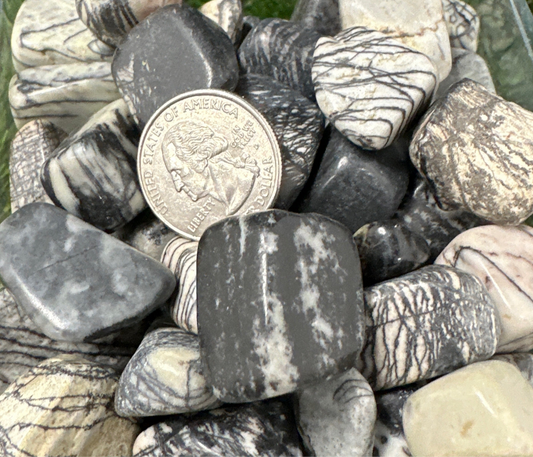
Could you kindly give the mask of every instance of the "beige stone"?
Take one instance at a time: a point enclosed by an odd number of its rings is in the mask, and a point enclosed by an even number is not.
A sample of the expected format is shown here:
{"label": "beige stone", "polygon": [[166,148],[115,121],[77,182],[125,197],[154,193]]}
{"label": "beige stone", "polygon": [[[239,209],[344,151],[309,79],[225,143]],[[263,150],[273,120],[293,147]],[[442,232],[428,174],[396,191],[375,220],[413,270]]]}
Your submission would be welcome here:
{"label": "beige stone", "polygon": [[440,378],[415,392],[405,403],[403,414],[403,427],[412,457],[472,457],[533,456],[533,389],[520,373],[516,367],[506,362],[493,360],[473,364]]}

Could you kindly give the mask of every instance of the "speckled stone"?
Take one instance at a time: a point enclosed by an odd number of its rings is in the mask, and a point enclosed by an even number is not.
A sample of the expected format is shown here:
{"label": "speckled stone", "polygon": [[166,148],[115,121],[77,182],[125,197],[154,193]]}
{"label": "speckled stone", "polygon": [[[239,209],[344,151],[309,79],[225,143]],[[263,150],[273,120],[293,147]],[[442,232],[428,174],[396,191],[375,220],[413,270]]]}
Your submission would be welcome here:
{"label": "speckled stone", "polygon": [[442,0],[443,10],[452,49],[452,53],[454,48],[462,48],[475,53],[478,45],[478,38],[480,26],[480,20],[474,8],[461,0]]}
{"label": "speckled stone", "polygon": [[291,392],[343,371],[353,365],[363,342],[362,289],[359,260],[351,232],[331,219],[315,214],[302,215],[277,210],[226,219],[208,228],[200,240],[198,251],[198,323],[202,354],[208,367],[206,376],[218,398],[229,403],[252,401],[276,396]]}
{"label": "speckled stone", "polygon": [[295,6],[291,17],[291,21],[313,29],[322,35],[333,36],[341,31],[341,27],[339,9],[339,0],[298,0]]}
{"label": "speckled stone", "polygon": [[175,285],[174,275],[158,262],[60,209],[46,203],[33,203],[23,207],[0,224],[0,277],[17,302],[44,333],[52,339],[75,342],[82,342],[101,337],[139,321],[163,303],[173,292]]}
{"label": "speckled stone", "polygon": [[492,356],[492,360],[499,360],[510,363],[516,367],[529,384],[533,387],[533,354],[529,353],[519,353],[503,354],[498,354],[493,357]]}
{"label": "speckled stone", "polygon": [[207,17],[212,20],[222,28],[229,36],[233,43],[236,43],[240,36],[243,24],[243,9],[241,0],[211,0],[200,6],[200,11]]}
{"label": "speckled stone", "polygon": [[374,389],[379,390],[400,386],[448,373],[464,365],[488,358],[494,354],[500,333],[500,319],[494,304],[480,280],[475,276],[450,267],[437,265],[426,267],[398,278],[381,283],[365,290],[365,305],[367,316],[367,336],[364,349],[356,366]]}
{"label": "speckled stone", "polygon": [[304,442],[314,456],[327,456],[366,457],[370,455],[372,451],[374,435],[374,426],[376,418],[376,404],[372,390],[366,381],[358,371],[354,368],[331,380],[303,390],[298,396],[297,404],[299,429]]}
{"label": "speckled stone", "polygon": [[115,372],[110,368],[105,368],[75,356],[63,356],[46,360],[15,381],[0,397],[0,447],[4,456],[17,457],[51,457],[80,456],[97,457],[105,455],[110,456],[131,456],[134,441],[139,432],[138,426],[130,419],[125,419],[117,416],[113,409],[113,397],[117,382]]}

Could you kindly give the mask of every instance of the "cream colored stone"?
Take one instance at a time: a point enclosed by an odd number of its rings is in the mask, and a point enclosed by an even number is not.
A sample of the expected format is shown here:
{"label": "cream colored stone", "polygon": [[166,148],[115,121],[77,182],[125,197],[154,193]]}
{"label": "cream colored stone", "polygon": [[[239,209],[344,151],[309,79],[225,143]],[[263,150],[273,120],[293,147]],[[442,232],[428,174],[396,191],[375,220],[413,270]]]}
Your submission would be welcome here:
{"label": "cream colored stone", "polygon": [[403,411],[403,426],[410,451],[414,457],[472,457],[533,456],[533,389],[523,377],[516,367],[506,362],[494,360],[472,364],[441,378],[416,391],[406,402]]}

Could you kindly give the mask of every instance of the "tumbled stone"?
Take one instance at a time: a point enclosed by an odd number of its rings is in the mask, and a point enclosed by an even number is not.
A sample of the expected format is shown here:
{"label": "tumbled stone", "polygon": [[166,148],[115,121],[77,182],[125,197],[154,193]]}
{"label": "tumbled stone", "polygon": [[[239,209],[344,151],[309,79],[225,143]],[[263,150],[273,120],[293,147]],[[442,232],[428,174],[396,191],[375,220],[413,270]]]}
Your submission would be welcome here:
{"label": "tumbled stone", "polygon": [[316,214],[301,215],[278,210],[273,210],[224,220],[208,228],[199,242],[197,287],[198,299],[198,323],[202,352],[208,368],[206,376],[218,398],[229,403],[252,401],[289,393],[338,373],[353,365],[363,342],[362,290],[359,260],[351,233],[337,222]]}
{"label": "tumbled stone", "polygon": [[339,9],[339,0],[298,0],[295,6],[291,17],[291,21],[316,30],[319,34],[329,36],[335,35],[341,31],[341,27]]}
{"label": "tumbled stone", "polygon": [[480,26],[480,21],[475,9],[471,6],[461,0],[442,0],[443,10],[453,54],[453,48],[461,48],[475,53],[478,46],[478,38]]}
{"label": "tumbled stone", "polygon": [[233,42],[236,43],[241,33],[243,20],[243,13],[241,0],[211,0],[200,6],[200,11],[207,17],[212,20],[222,28],[228,35]]}
{"label": "tumbled stone", "polygon": [[183,0],[144,0],[140,1],[132,0],[76,0],[76,7],[80,18],[87,27],[102,41],[112,46],[118,46],[122,41],[127,33],[136,25],[158,9],[163,6],[176,3],[181,4]]}
{"label": "tumbled stone", "polygon": [[40,0],[25,0],[19,10],[13,28],[11,43],[13,62],[16,71],[19,72],[27,68],[46,65],[70,63],[110,61],[113,56],[114,49],[97,39],[79,18],[76,9],[75,0],[55,0],[51,2],[44,2]]}
{"label": "tumbled stone", "polygon": [[425,264],[430,255],[429,247],[424,238],[408,229],[398,220],[392,219],[386,221],[374,222],[361,227],[354,235],[360,257],[363,276],[363,283],[368,286],[408,273]]}
{"label": "tumbled stone", "polygon": [[226,33],[218,26],[195,9],[185,4],[181,5],[175,4],[159,9],[131,31],[117,49],[113,60],[112,71],[117,85],[131,112],[143,127],[159,107],[176,96],[195,89],[223,89],[231,91],[236,87],[238,80],[238,65],[233,44]]}
{"label": "tumbled stone", "polygon": [[311,68],[315,46],[321,35],[313,30],[292,22],[276,18],[264,19],[251,30],[239,49],[238,55],[241,70],[246,73],[260,74],[271,77],[301,93],[311,101],[315,101],[315,92],[311,76]]}
{"label": "tumbled stone", "polygon": [[11,144],[9,163],[10,195],[11,201],[11,213],[27,204],[35,202],[51,202],[40,181],[40,173],[43,163],[51,156],[62,140],[66,137],[66,133],[48,121],[36,120],[28,123],[16,134]]}
{"label": "tumbled stone", "polygon": [[533,118],[533,113],[488,91],[481,85],[470,80],[464,80],[453,87],[446,96],[438,100],[428,111],[415,132],[410,147],[410,155],[413,163],[428,181],[438,204],[443,210],[465,209],[496,224],[519,224],[533,213],[533,132],[530,128]]}
{"label": "tumbled stone", "polygon": [[445,374],[467,364],[488,358],[494,354],[500,333],[500,321],[497,311],[481,281],[475,276],[450,267],[437,265],[426,267],[398,278],[383,282],[365,290],[365,304],[367,316],[367,336],[365,346],[356,366],[374,389],[379,390],[400,386]]}
{"label": "tumbled stone", "polygon": [[92,116],[82,128],[69,136],[43,165],[41,176],[43,187],[52,201],[72,214],[95,226],[104,230],[113,230],[130,221],[145,208],[146,204],[140,189],[135,165],[139,132],[137,127],[123,100],[121,99],[110,104]]}
{"label": "tumbled stone", "polygon": [[278,400],[270,401],[220,409],[190,417],[177,416],[153,426],[141,433],[135,442],[133,452],[135,457],[160,457],[194,455],[208,455],[214,457],[238,456],[243,457],[299,457],[303,455],[299,447],[298,436],[291,408]]}
{"label": "tumbled stone", "polygon": [[347,29],[355,26],[359,26],[394,37],[409,49],[414,49],[429,57],[436,68],[439,82],[446,78],[451,68],[451,60],[450,41],[446,23],[444,19],[443,6],[441,0],[427,0],[420,2],[415,0],[403,1],[400,8],[393,2],[386,0],[339,0],[339,6],[342,28]]}
{"label": "tumbled stone", "polygon": [[533,387],[533,354],[529,353],[512,353],[510,354],[498,354],[493,357],[492,360],[499,360],[513,364],[520,372],[529,384]]}
{"label": "tumbled stone", "polygon": [[420,389],[409,397],[404,407],[403,424],[410,451],[414,457],[434,456],[459,457],[470,456],[475,457],[528,456],[533,454],[533,427],[530,414],[533,409],[533,389],[513,365],[500,361],[486,361],[467,366],[439,379]]}
{"label": "tumbled stone", "polygon": [[312,68],[312,76],[315,87],[317,101],[322,111],[339,131],[354,143],[364,149],[377,150],[385,148],[394,142],[429,101],[437,84],[437,77],[435,67],[429,58],[423,54],[397,40],[400,35],[386,34],[362,27],[354,27],[343,31],[334,37],[324,37],[319,39],[316,46]]}
{"label": "tumbled stone", "polygon": [[87,64],[72,64],[45,66],[23,70],[12,78],[9,90],[9,102],[15,123],[18,129],[33,119],[38,118],[52,122],[57,126],[69,133],[81,127],[92,115],[120,97],[111,74],[111,65],[107,62],[98,62]]}
{"label": "tumbled stone", "polygon": [[324,126],[324,118],[318,107],[298,92],[286,86],[267,76],[248,74],[242,76],[236,89],[236,93],[241,96],[251,104],[269,121],[279,142],[282,155],[282,171],[281,186],[274,206],[283,209],[289,208],[299,194],[310,175],[314,160],[322,137]]}
{"label": "tumbled stone", "polygon": [[171,316],[175,323],[181,328],[191,333],[198,334],[197,315],[197,290],[196,286],[197,270],[197,260],[198,242],[188,240],[181,237],[176,237],[166,245],[160,261],[175,274],[179,284],[178,291],[171,305]]}
{"label": "tumbled stone", "polygon": [[23,207],[0,224],[0,276],[2,281],[28,315],[48,337],[62,341],[80,342],[93,340],[139,321],[162,304],[173,292],[175,285],[174,275],[158,262],[60,209],[46,203],[33,203]]}
{"label": "tumbled stone", "polygon": [[407,146],[400,142],[396,143],[378,154],[362,150],[344,137],[340,132],[334,130],[332,134],[312,182],[303,193],[295,207],[298,212],[315,212],[332,218],[346,225],[353,233],[366,223],[390,218],[398,208],[406,192],[409,181],[409,170],[406,160]]}
{"label": "tumbled stone", "polygon": [[372,390],[366,381],[358,371],[353,368],[335,378],[304,390],[298,394],[297,404],[299,429],[304,442],[314,456],[336,456],[365,457],[371,455],[373,444],[373,434],[376,417],[376,404]]}
{"label": "tumbled stone", "polygon": [[443,251],[436,260],[436,264],[449,265],[477,276],[484,284],[497,308],[501,317],[502,329],[497,352],[528,351],[533,349],[533,273],[530,267],[533,262],[533,228],[523,225],[516,227],[502,227],[494,225],[487,225],[469,230],[457,236]]}
{"label": "tumbled stone", "polygon": [[73,456],[131,456],[134,441],[139,432],[139,428],[132,420],[119,417],[113,410],[113,397],[117,382],[114,370],[110,368],[105,368],[76,356],[63,356],[46,360],[15,381],[0,397],[0,447],[4,455],[15,457],[40,456],[56,457]]}

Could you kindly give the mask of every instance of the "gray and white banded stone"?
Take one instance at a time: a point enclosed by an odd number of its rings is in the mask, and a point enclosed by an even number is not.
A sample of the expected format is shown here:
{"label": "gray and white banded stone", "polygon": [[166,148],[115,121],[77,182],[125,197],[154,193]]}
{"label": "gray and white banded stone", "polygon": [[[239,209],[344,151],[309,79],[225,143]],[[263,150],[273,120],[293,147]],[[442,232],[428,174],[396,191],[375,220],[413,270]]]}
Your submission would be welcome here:
{"label": "gray and white banded stone", "polygon": [[200,12],[220,26],[229,36],[233,43],[236,43],[241,33],[243,25],[243,9],[241,0],[210,0],[202,5],[200,8]]}
{"label": "gray and white banded stone", "polygon": [[299,446],[297,429],[291,407],[278,399],[265,402],[256,402],[251,404],[219,409],[189,417],[177,416],[153,426],[141,433],[135,442],[133,450],[134,457],[200,456],[223,457],[237,456],[242,457],[302,457],[303,455]]}
{"label": "gray and white banded stone", "polygon": [[533,113],[488,91],[482,85],[470,80],[465,80],[455,85],[444,97],[436,101],[426,114],[414,134],[410,147],[411,160],[428,182],[439,206],[444,210],[465,209],[480,217],[501,225],[518,225],[533,213],[533,131],[530,127],[533,122]]}
{"label": "gray and white banded stone", "polygon": [[46,2],[39,0],[25,0],[21,6],[14,22],[11,43],[13,62],[16,71],[20,72],[26,68],[56,64],[111,61],[114,49],[96,38],[80,19],[76,10],[75,0],[57,0]]}
{"label": "gray and white banded stone", "polygon": [[157,329],[148,333],[138,349],[129,362],[121,376],[115,397],[115,411],[123,417],[141,417],[173,414],[205,410],[218,406],[219,402],[213,395],[211,387],[207,385],[202,371],[199,340],[197,336],[176,328],[167,327]]}
{"label": "gray and white banded stone", "polygon": [[367,336],[365,346],[356,366],[374,389],[379,390],[400,386],[445,374],[467,364],[491,357],[496,350],[500,333],[500,319],[491,298],[480,280],[475,276],[450,267],[437,265],[426,267],[398,278],[383,282],[365,290],[365,304],[367,315]]}
{"label": "gray and white banded stone", "polygon": [[68,133],[80,128],[95,113],[120,97],[111,73],[111,64],[107,62],[94,62],[88,64],[82,63],[45,66],[23,70],[11,80],[9,91],[9,102],[16,126],[20,128],[30,121],[37,118],[50,121]]}
{"label": "gray and white banded stone", "polygon": [[298,0],[295,6],[291,17],[291,21],[313,29],[322,35],[331,36],[335,35],[341,31],[341,27],[339,9],[339,0]]}
{"label": "gray and white banded stone", "polygon": [[324,37],[319,39],[314,53],[312,76],[316,92],[316,99],[322,111],[339,131],[355,144],[365,149],[376,150],[382,149],[393,143],[408,126],[411,121],[429,101],[437,84],[437,76],[435,67],[429,58],[423,54],[397,40],[399,35],[385,34],[362,27],[354,27],[343,31],[334,37]]}
{"label": "gray and white banded stone", "polygon": [[242,76],[236,89],[236,93],[248,101],[269,121],[280,144],[282,155],[282,171],[281,186],[274,205],[278,208],[285,209],[290,207],[301,191],[310,175],[314,161],[322,136],[324,128],[324,118],[319,108],[298,92],[266,75],[247,74]]}
{"label": "gray and white banded stone", "polygon": [[462,48],[475,53],[477,50],[480,25],[480,20],[474,8],[461,0],[442,0],[443,10],[447,28],[450,39],[450,44],[452,48]]}
{"label": "gray and white banded stone", "polygon": [[197,262],[198,242],[192,241],[178,236],[169,242],[165,248],[160,261],[175,274],[178,281],[178,287],[177,294],[171,305],[171,316],[174,322],[181,328],[194,334],[198,334],[197,313],[197,287],[196,283],[197,275]]}
{"label": "gray and white banded stone", "polygon": [[117,330],[139,322],[166,301],[174,291],[175,281],[172,272],[156,261],[62,210],[46,203],[33,203],[23,207],[0,224],[0,276],[2,281],[28,315],[48,337],[62,341],[81,342],[90,341],[110,334]]}
{"label": "gray and white banded stone", "polygon": [[76,356],[61,356],[44,361],[16,380],[0,397],[0,447],[3,456],[20,457],[105,456],[131,456],[133,443],[139,432],[139,428],[133,420],[119,417],[113,409],[113,398],[117,383],[116,374],[112,368],[105,368]]}
{"label": "gray and white banded stone", "polygon": [[241,70],[246,73],[260,74],[271,77],[301,93],[311,101],[315,101],[315,92],[311,75],[314,48],[321,35],[313,30],[292,22],[275,18],[263,20],[251,30],[239,49],[238,56]]}
{"label": "gray and white banded stone", "polygon": [[533,354],[529,353],[519,353],[502,354],[498,354],[493,357],[492,360],[501,360],[513,364],[517,368],[518,368],[523,377],[527,380],[529,384],[533,387]]}
{"label": "gray and white banded stone", "polygon": [[313,455],[324,456],[367,457],[372,453],[374,434],[374,426],[376,419],[376,403],[373,392],[368,383],[356,369],[352,368],[345,373],[330,380],[308,388],[299,393],[297,403],[299,429],[304,442]]}
{"label": "gray and white banded stone", "polygon": [[136,168],[136,159],[139,131],[124,101],[120,99],[110,104],[92,116],[82,128],[68,137],[42,167],[42,183],[48,195],[56,205],[62,207],[70,213],[103,230],[113,230],[130,221],[147,206],[139,186]]}
{"label": "gray and white banded stone", "polygon": [[533,261],[533,228],[523,225],[516,227],[503,227],[495,225],[487,225],[469,230],[457,236],[443,251],[436,260],[435,264],[448,265],[475,275],[483,282],[494,302],[501,318],[502,330],[498,346],[498,352],[526,352],[533,349],[533,272],[531,268]]}
{"label": "gray and white banded stone", "polygon": [[43,164],[52,154],[66,136],[65,132],[48,121],[36,120],[28,123],[16,134],[11,144],[9,163],[10,195],[11,201],[11,212],[14,212],[26,204],[42,201],[52,203],[41,184],[40,173]]}
{"label": "gray and white banded stone", "polygon": [[119,45],[130,30],[149,15],[161,7],[170,4],[176,3],[181,4],[183,0],[75,0],[78,13],[80,18],[87,27],[102,41],[114,47]]}

